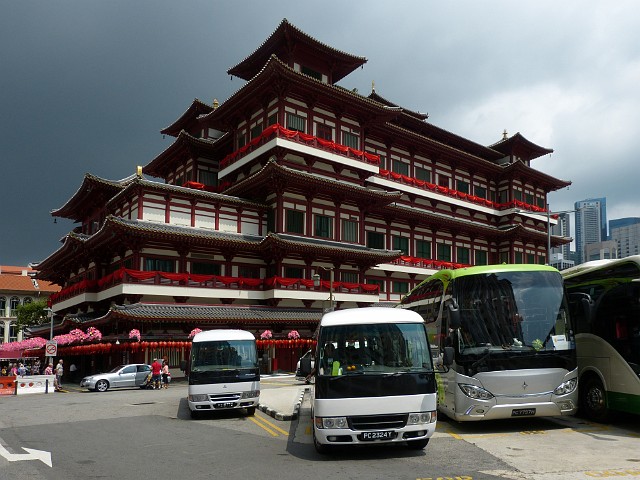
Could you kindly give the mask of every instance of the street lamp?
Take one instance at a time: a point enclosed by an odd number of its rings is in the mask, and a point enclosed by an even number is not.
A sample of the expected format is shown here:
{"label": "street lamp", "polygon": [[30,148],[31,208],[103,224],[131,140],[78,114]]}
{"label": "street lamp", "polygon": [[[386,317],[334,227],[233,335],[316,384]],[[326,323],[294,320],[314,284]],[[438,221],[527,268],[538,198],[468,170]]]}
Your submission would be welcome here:
{"label": "street lamp", "polygon": [[47,313],[48,318],[49,316],[50,322],[50,340],[53,340],[53,322],[54,314],[51,308],[46,308],[45,310]]}
{"label": "street lamp", "polygon": [[[333,311],[333,289],[334,275],[334,271],[333,267],[316,266],[319,268],[324,270],[328,270],[330,273],[329,298],[330,304],[328,311]],[[321,286],[321,279],[320,274],[316,273],[312,276],[315,288]]]}

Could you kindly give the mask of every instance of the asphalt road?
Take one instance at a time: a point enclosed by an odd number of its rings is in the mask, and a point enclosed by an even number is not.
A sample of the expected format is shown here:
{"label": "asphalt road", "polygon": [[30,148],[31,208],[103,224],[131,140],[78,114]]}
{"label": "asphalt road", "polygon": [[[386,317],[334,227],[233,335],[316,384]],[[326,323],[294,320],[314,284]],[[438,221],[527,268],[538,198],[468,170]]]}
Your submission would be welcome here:
{"label": "asphalt road", "polygon": [[[103,393],[80,391],[67,394],[32,395],[0,398],[0,480],[66,479],[230,479],[387,479],[532,479],[640,478],[640,426],[636,417],[623,419],[612,425],[591,424],[579,418],[540,419],[464,424],[440,420],[437,431],[426,449],[418,452],[398,447],[373,447],[365,449],[342,449],[328,456],[317,455],[312,444],[310,416],[305,398],[298,419],[280,422],[259,411],[253,417],[221,412],[202,420],[191,421],[186,403],[186,385],[176,385],[165,391],[114,390]],[[279,387],[271,381],[262,389]],[[296,380],[283,378],[283,386]],[[49,452],[49,457],[36,451]]]}

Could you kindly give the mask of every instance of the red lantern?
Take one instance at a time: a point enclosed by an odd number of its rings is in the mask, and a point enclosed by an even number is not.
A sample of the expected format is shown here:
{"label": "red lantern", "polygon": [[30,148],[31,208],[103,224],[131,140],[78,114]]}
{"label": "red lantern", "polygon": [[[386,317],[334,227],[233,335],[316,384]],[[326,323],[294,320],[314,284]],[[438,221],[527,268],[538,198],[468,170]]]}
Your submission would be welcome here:
{"label": "red lantern", "polygon": [[149,345],[149,342],[145,341],[141,342],[141,348],[143,349],[147,349]]}

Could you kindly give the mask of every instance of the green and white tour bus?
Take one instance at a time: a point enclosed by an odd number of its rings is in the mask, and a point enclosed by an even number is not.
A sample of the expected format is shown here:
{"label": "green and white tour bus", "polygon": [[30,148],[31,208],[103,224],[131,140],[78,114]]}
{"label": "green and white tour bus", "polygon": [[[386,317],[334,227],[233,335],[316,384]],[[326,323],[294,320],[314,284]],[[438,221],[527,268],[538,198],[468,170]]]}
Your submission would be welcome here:
{"label": "green and white tour bus", "polygon": [[439,271],[427,278],[403,298],[399,306],[419,313],[426,323],[430,335],[431,349],[450,367],[439,379],[438,407],[440,411],[456,421],[474,421],[505,418],[571,415],[577,411],[577,362],[574,335],[562,277],[556,268],[542,265],[501,264]]}
{"label": "green and white tour bus", "polygon": [[[570,306],[575,308],[577,355],[578,353],[580,412],[594,421],[606,421],[612,412],[625,412],[640,415],[640,254],[615,260],[599,260],[582,264],[562,272],[569,296]],[[584,315],[585,310],[581,305],[590,304],[590,315]]]}

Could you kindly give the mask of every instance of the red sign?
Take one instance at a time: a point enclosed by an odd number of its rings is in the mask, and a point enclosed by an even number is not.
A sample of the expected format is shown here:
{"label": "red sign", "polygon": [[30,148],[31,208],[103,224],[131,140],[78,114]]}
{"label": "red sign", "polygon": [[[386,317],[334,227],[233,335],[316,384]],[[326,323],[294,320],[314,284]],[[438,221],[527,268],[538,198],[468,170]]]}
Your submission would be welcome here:
{"label": "red sign", "polygon": [[45,346],[46,357],[47,356],[57,356],[57,342],[52,341],[48,341]]}

